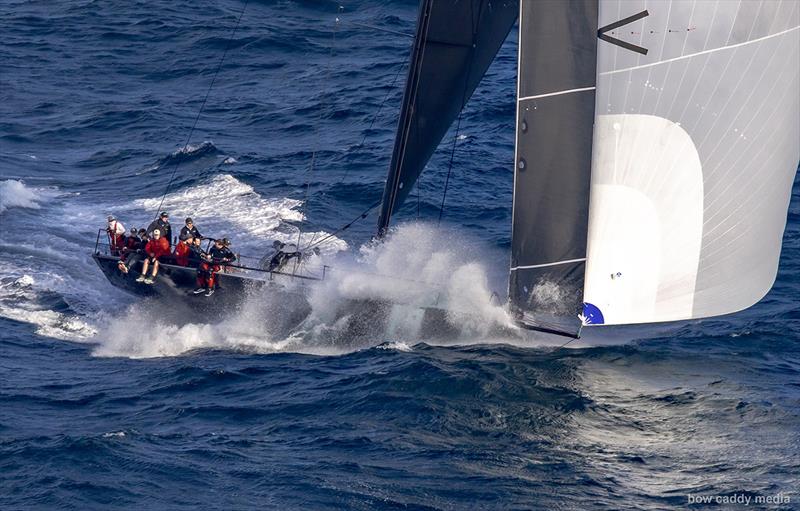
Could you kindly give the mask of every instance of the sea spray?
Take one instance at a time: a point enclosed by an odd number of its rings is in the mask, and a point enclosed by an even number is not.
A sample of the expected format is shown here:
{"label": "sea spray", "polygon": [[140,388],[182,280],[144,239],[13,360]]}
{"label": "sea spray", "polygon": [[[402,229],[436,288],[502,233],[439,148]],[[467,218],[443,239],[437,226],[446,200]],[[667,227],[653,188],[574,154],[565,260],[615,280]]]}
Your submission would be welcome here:
{"label": "sea spray", "polygon": [[[183,216],[192,216],[204,236],[232,238],[235,251],[259,258],[271,248],[271,241],[275,239],[296,243],[298,238],[298,227],[293,223],[305,220],[301,211],[302,201],[288,198],[265,198],[251,186],[228,174],[217,174],[207,181],[167,194],[162,202],[161,197],[137,199],[123,208],[136,218],[146,218],[160,206],[173,214],[173,223],[181,224]],[[300,245],[304,246],[315,240],[326,238],[318,247],[323,254],[332,254],[347,248],[347,244],[342,240],[325,232],[305,231],[300,236]]]}
{"label": "sea spray", "polygon": [[503,307],[493,297],[486,270],[480,260],[493,260],[488,247],[483,247],[453,229],[441,229],[427,224],[409,223],[395,228],[387,239],[366,244],[359,250],[359,256],[350,262],[341,261],[322,285],[315,287],[310,296],[312,311],[308,323],[329,324],[346,314],[355,315],[364,313],[358,307],[371,308],[384,318],[374,318],[375,327],[370,333],[376,342],[388,339],[410,341],[427,341],[429,332],[423,330],[426,320],[444,311],[440,318],[448,323],[442,331],[455,340],[513,327]]}
{"label": "sea spray", "polygon": [[40,201],[45,200],[52,195],[52,191],[28,187],[22,181],[16,180],[5,180],[0,183],[0,214],[11,208],[17,207],[31,209],[40,209]]}

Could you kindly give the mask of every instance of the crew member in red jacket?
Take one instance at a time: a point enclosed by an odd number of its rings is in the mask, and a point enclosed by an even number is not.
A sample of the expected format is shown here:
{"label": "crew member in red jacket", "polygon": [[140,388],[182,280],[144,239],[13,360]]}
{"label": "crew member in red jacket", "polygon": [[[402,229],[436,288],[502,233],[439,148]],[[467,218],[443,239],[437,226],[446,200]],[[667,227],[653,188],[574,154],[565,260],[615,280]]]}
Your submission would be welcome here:
{"label": "crew member in red jacket", "polygon": [[173,254],[176,260],[177,265],[182,266],[188,266],[189,262],[189,258],[191,250],[191,245],[193,241],[193,237],[189,234],[188,236],[184,235],[179,242],[175,247]]}
{"label": "crew member in red jacket", "polygon": [[[162,236],[159,228],[152,231],[152,239],[145,245],[145,252],[146,256],[143,265],[142,274],[135,280],[138,282],[143,282],[146,284],[153,284],[158,272],[159,266],[158,258],[170,254],[170,250],[169,243],[166,238]],[[148,270],[151,264],[153,269],[152,273],[152,277],[147,277]]]}

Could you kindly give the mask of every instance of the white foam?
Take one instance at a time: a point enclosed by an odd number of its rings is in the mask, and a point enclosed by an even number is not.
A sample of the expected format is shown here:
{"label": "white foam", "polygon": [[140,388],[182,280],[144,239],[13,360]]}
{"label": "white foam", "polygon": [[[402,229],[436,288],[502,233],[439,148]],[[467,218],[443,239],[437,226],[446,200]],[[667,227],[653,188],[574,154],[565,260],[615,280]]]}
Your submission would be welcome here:
{"label": "white foam", "polygon": [[377,349],[387,350],[391,350],[403,352],[412,352],[413,348],[404,342],[391,342],[383,344],[377,346]]}
{"label": "white foam", "polygon": [[493,300],[486,271],[478,258],[491,259],[460,233],[423,224],[405,224],[394,230],[384,242],[367,244],[361,248],[361,257],[354,263],[340,265],[330,272],[330,278],[313,290],[310,299],[313,311],[311,320],[329,324],[338,314],[342,303],[354,300],[394,303],[389,320],[389,334],[403,341],[419,341],[418,335],[424,308],[431,307],[448,310],[447,319],[462,335],[474,338],[500,328],[513,328],[513,324],[503,307]]}
{"label": "white foam", "polygon": [[194,153],[205,151],[211,148],[215,148],[213,142],[208,140],[197,144],[188,144],[185,146],[178,149],[171,154],[172,156],[185,155],[190,155]]}
{"label": "white foam", "polygon": [[249,301],[241,310],[234,313],[226,320],[216,324],[204,324],[190,323],[179,325],[164,317],[164,307],[157,302],[149,303],[145,302],[132,305],[121,317],[107,318],[95,338],[96,346],[93,351],[93,355],[105,357],[149,358],[177,356],[194,350],[205,349],[219,349],[260,353],[291,352],[324,355],[338,354],[344,352],[333,347],[306,344],[298,337],[275,337],[271,336],[269,311],[265,311],[260,300]]}
{"label": "white foam", "polygon": [[46,309],[39,302],[35,279],[30,275],[26,274],[12,281],[0,284],[0,316],[35,326],[35,332],[39,335],[64,340],[83,341],[91,338],[96,334],[96,330],[79,316]]}
{"label": "white foam", "polygon": [[15,207],[33,209],[40,209],[39,201],[45,198],[43,195],[44,190],[28,187],[22,181],[16,180],[5,180],[0,183],[0,214],[11,208]]}
{"label": "white foam", "polygon": [[228,165],[234,164],[238,162],[237,161],[234,157],[226,157],[223,161],[222,163]]}
{"label": "white foam", "polygon": [[[170,211],[174,224],[181,226],[183,217],[191,216],[203,234],[217,237],[226,236],[233,239],[235,250],[250,248],[261,256],[269,247],[269,241],[274,239],[296,242],[298,227],[289,223],[303,221],[304,217],[299,209],[302,205],[302,201],[286,198],[273,199],[263,198],[249,185],[228,174],[220,174],[205,182],[167,195],[161,208]],[[130,207],[154,216],[162,201],[160,197],[135,200]],[[347,248],[347,244],[341,239],[334,237],[319,246],[324,253],[334,253]],[[301,246],[308,243],[313,239],[320,239],[328,234],[323,232],[307,232],[300,236]]]}

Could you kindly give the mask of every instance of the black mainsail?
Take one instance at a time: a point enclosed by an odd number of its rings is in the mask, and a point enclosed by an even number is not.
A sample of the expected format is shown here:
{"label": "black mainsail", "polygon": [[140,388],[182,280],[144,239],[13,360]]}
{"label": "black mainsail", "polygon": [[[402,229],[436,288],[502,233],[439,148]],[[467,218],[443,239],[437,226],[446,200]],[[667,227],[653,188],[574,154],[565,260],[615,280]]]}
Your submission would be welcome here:
{"label": "black mainsail", "polygon": [[388,227],[392,214],[402,205],[434,151],[475,90],[508,34],[517,18],[519,6],[518,0],[422,0],[390,168],[384,191],[377,231],[381,236]]}
{"label": "black mainsail", "polygon": [[595,100],[598,0],[522,0],[520,7],[517,119],[512,238],[509,293],[512,309],[529,323],[548,324],[556,318],[576,323],[557,327],[577,331],[585,268]]}

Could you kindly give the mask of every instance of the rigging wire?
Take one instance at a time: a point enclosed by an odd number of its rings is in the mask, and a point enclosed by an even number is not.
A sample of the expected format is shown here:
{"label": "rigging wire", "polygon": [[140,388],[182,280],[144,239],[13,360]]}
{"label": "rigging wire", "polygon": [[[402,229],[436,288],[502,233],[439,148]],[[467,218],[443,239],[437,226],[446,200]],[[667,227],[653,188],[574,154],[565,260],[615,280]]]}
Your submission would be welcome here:
{"label": "rigging wire", "polygon": [[[476,20],[474,16],[474,11],[470,9],[473,33],[472,34],[472,45],[470,51],[467,69],[464,80],[464,87],[462,93],[462,99],[454,138],[448,168],[437,224],[437,227],[441,222],[453,165],[455,152],[460,130],[460,127],[467,98],[467,93],[469,86],[469,79],[471,75],[478,35],[476,28]],[[477,20],[481,19],[483,12],[483,6],[482,4],[478,13]]]}
{"label": "rigging wire", "polygon": [[581,335],[584,324],[582,323],[576,335],[556,348],[556,351],[562,348],[563,348],[572,342],[581,338]]}
{"label": "rigging wire", "polygon": [[414,38],[414,34],[411,34],[404,32],[387,29],[384,28],[352,21],[345,21],[345,23],[360,27],[378,31],[411,38]]}
{"label": "rigging wire", "polygon": [[360,220],[367,218],[368,214],[374,209],[382,203],[381,199],[371,205],[351,221],[335,231],[322,238],[314,243],[309,245],[305,250],[308,250],[335,236],[341,232],[347,229]]}
{"label": "rigging wire", "polygon": [[[380,115],[382,110],[389,98],[395,90],[395,85],[400,75],[405,68],[404,61],[398,68],[389,86],[387,91],[372,118],[368,127],[365,131],[361,141],[353,150],[361,149],[365,145],[366,140]],[[353,220],[334,232],[316,241],[316,233],[304,250],[309,250],[319,245],[323,242],[333,237],[337,234],[347,229],[359,220],[366,218],[367,214],[382,202],[378,201],[360,214]],[[344,174],[338,182],[345,183],[352,168],[351,166],[347,166]],[[367,28],[378,28],[353,22],[349,22],[339,17],[336,21],[348,23],[358,26],[363,26]],[[401,35],[407,35],[409,34],[399,33]]]}
{"label": "rigging wire", "polygon": [[[233,41],[248,4],[250,0],[245,0],[241,11],[237,19],[236,23],[228,40],[226,46],[215,71],[210,84],[204,97],[199,110],[190,130],[189,134],[180,154],[185,154],[190,142],[191,138],[200,118],[221,68]],[[158,207],[155,212],[155,218],[157,219],[167,195],[176,175],[181,162],[181,158],[178,158],[174,168],[161,199]]]}
{"label": "rigging wire", "polygon": [[[319,118],[314,131],[319,134],[319,127],[322,123],[324,115],[324,102],[329,94],[329,85],[331,81],[332,69],[332,61],[335,57],[336,37],[340,24],[340,14],[344,8],[340,4],[335,20],[334,29],[332,33],[331,45],[329,50],[328,63],[324,80],[324,89],[320,99],[323,106],[319,111]],[[306,184],[302,212],[302,217],[305,218],[308,206],[311,179],[316,160],[316,155],[319,150],[318,146],[312,152],[311,161],[307,173],[308,178]],[[299,249],[301,245],[302,227],[302,219],[298,229],[297,247]],[[319,143],[319,137],[316,137],[318,145]]]}
{"label": "rigging wire", "polygon": [[438,227],[441,222],[450,180],[456,148],[457,141],[459,136],[460,127],[463,113],[463,105],[462,109],[459,113],[457,124],[452,146],[447,175],[446,177],[440,209],[437,224]]}
{"label": "rigging wire", "polygon": [[[399,76],[405,67],[405,65],[400,65],[389,87],[389,89],[384,97],[363,136],[361,142],[353,149],[357,150],[363,147],[369,134],[378,118],[385,104],[390,96],[394,91],[395,84]],[[352,167],[348,166],[341,180],[341,183],[345,181]]]}

